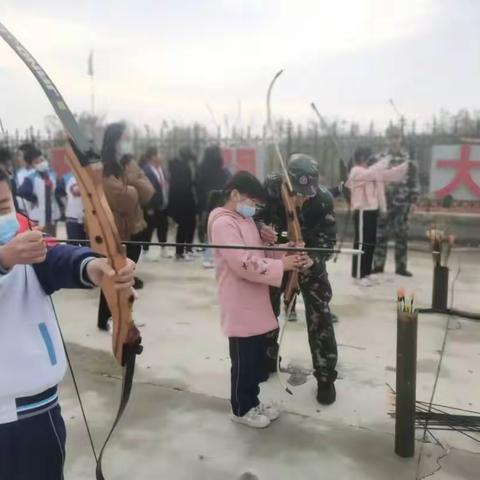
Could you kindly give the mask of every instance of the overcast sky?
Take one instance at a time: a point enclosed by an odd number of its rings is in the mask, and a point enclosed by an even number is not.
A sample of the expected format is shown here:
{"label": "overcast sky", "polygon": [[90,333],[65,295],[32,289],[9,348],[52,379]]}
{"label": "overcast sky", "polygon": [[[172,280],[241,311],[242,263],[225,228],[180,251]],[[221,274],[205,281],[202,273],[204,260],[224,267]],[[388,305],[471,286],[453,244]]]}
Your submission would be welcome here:
{"label": "overcast sky", "polygon": [[[122,118],[158,129],[163,120],[185,123],[199,121],[214,125],[206,105],[210,105],[219,124],[228,116],[230,123],[252,124],[257,130],[264,122],[266,89],[274,73],[281,68],[286,69],[274,92],[274,115],[300,121],[313,119],[308,105],[313,99],[326,118],[351,118],[366,127],[372,119],[379,127],[395,116],[387,100],[392,97],[407,117],[416,118],[419,126],[440,110],[479,109],[480,102],[480,1],[472,0],[236,0],[0,0],[0,19],[32,53],[54,81],[74,112],[90,109],[90,85],[87,73],[87,60],[90,49],[94,50],[95,82],[97,111],[112,121]],[[41,129],[52,110],[33,77],[7,45],[0,41],[0,118],[10,131],[32,125]]]}

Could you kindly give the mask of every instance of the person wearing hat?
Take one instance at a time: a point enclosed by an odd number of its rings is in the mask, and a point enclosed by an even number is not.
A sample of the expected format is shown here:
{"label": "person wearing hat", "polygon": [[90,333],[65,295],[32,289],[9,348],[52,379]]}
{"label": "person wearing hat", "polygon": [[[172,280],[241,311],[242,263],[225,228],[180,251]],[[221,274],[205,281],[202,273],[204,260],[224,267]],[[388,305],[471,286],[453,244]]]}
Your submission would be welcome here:
{"label": "person wearing hat", "polygon": [[50,168],[49,164],[38,148],[31,144],[23,151],[23,157],[25,162],[33,172],[25,177],[21,185],[18,185],[17,196],[21,198],[20,208],[25,200],[31,203],[27,211],[29,219],[32,221],[46,233],[52,236],[56,236],[56,225],[61,215],[60,210],[58,196],[56,175]]}
{"label": "person wearing hat", "polygon": [[[384,272],[387,255],[388,239],[393,236],[395,240],[395,271],[398,275],[410,277],[412,273],[407,270],[408,236],[408,216],[418,197],[417,165],[410,160],[405,179],[400,182],[390,182],[385,184],[386,206],[386,212],[380,215],[377,230],[377,235],[373,265],[372,274],[378,274]],[[379,155],[379,160],[385,160],[389,168],[396,167],[409,160],[409,155],[402,147],[402,136],[399,128],[392,126],[387,129],[386,133],[388,144],[388,150]]]}
{"label": "person wearing hat", "polygon": [[[312,358],[314,373],[318,383],[317,400],[322,404],[327,405],[333,403],[336,398],[335,381],[337,377],[337,346],[329,304],[332,297],[332,291],[326,268],[326,261],[332,256],[323,254],[310,254],[314,265],[299,273],[299,285],[305,303],[308,337]],[[306,247],[312,247],[333,249],[336,242],[336,224],[333,198],[329,189],[319,184],[319,169],[317,161],[308,155],[297,153],[290,156],[288,163],[288,173],[295,194],[293,198],[298,210],[303,239]],[[287,230],[287,219],[281,195],[282,175],[275,174],[267,177],[265,186],[267,197],[265,204],[255,217],[259,224],[272,225],[281,239]],[[280,313],[280,305],[281,289],[272,289],[271,294],[272,303],[277,317]],[[276,338],[271,338],[267,356],[272,360],[278,353]]]}

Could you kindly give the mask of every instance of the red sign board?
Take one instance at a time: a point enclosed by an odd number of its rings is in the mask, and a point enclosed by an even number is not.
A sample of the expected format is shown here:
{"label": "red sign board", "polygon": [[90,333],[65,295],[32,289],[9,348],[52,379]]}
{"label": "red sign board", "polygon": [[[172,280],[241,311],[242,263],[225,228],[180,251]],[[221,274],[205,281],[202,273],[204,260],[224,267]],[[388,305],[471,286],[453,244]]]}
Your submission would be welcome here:
{"label": "red sign board", "polygon": [[70,169],[66,161],[66,149],[63,147],[57,147],[49,149],[49,157],[50,155],[52,169],[54,170],[58,177],[62,177],[71,170]]}
{"label": "red sign board", "polygon": [[257,159],[257,153],[255,148],[249,147],[232,148],[228,147],[222,149],[222,154],[224,161],[224,166],[230,170],[233,174],[239,171],[244,170],[256,175],[257,171],[256,165]]}

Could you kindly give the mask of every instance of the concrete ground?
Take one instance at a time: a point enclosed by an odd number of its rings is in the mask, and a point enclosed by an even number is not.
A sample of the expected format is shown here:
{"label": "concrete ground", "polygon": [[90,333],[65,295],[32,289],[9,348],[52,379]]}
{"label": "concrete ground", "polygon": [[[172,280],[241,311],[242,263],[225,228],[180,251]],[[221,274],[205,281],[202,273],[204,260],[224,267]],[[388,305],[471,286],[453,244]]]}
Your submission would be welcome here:
{"label": "concrete ground", "polygon": [[[381,276],[381,285],[370,288],[361,288],[353,285],[349,277],[350,257],[341,255],[338,262],[328,264],[334,295],[331,309],[341,318],[335,328],[339,345],[339,379],[337,383],[338,401],[330,407],[322,407],[316,401],[302,303],[298,305],[299,321],[288,325],[282,353],[287,371],[283,377],[298,385],[291,396],[285,394],[274,375],[262,388],[262,398],[277,402],[285,413],[275,424],[263,431],[252,430],[229,421],[229,362],[227,344],[220,331],[214,272],[201,268],[201,262],[180,264],[168,259],[153,263],[140,263],[137,271],[146,284],[135,307],[135,318],[142,326],[145,350],[138,360],[133,393],[126,412],[105,454],[104,468],[107,479],[249,480],[298,479],[347,480],[476,479],[480,477],[480,443],[457,433],[435,431],[439,444],[421,442],[423,432],[419,432],[415,459],[401,459],[393,453],[394,422],[388,414],[393,409],[390,386],[395,387],[396,289],[400,285],[417,294],[417,306],[428,306],[431,298],[432,259],[429,254],[411,253],[409,265],[415,277],[407,279],[388,273]],[[97,291],[64,291],[55,295],[54,300],[95,442],[99,446],[111,425],[120,393],[120,373],[110,352],[110,337],[96,329]],[[421,315],[419,321],[417,399],[429,401],[437,378],[434,403],[480,411],[480,323],[437,315]],[[61,388],[61,401],[68,429],[66,478],[70,480],[94,478],[94,462],[75,392],[69,375]],[[480,256],[478,252],[451,254],[451,281],[455,278],[460,258],[460,273],[454,284],[454,303],[459,309],[480,311]]]}

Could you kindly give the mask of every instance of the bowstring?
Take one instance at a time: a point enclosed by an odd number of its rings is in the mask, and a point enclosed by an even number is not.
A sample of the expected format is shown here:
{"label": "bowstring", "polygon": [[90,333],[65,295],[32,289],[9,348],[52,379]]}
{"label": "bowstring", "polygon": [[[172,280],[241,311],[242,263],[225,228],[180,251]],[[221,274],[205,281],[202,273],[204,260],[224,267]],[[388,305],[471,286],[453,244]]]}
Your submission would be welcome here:
{"label": "bowstring", "polygon": [[[63,333],[52,296],[53,295],[47,295],[51,305],[59,332],[65,354],[75,390],[88,436],[91,449],[96,463],[98,462],[98,458],[90,428],[86,415],[85,410],[76,378],[70,357],[66,344]],[[33,223],[28,213],[26,199],[21,197],[25,217],[27,220],[29,231],[33,231]],[[26,274],[26,269],[27,265],[25,265],[25,276]],[[28,279],[27,275],[25,279]]]}

